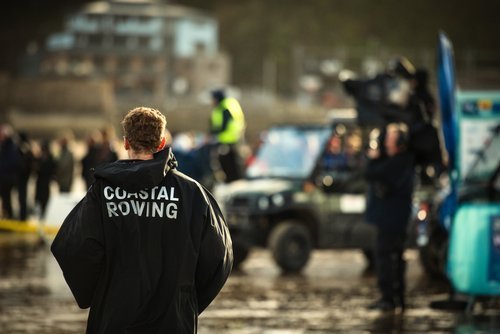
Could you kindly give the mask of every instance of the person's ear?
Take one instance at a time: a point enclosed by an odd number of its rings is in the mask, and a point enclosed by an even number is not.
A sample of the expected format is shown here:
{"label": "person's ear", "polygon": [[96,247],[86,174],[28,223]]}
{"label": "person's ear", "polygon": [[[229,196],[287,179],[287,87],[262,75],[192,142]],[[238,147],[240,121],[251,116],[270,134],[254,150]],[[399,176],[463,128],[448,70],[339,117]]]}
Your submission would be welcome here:
{"label": "person's ear", "polygon": [[125,136],[124,139],[124,147],[126,151],[127,149],[127,152],[130,148],[130,144],[127,138]]}
{"label": "person's ear", "polygon": [[161,142],[158,147],[157,150],[158,151],[163,150],[166,145],[166,137],[162,137]]}

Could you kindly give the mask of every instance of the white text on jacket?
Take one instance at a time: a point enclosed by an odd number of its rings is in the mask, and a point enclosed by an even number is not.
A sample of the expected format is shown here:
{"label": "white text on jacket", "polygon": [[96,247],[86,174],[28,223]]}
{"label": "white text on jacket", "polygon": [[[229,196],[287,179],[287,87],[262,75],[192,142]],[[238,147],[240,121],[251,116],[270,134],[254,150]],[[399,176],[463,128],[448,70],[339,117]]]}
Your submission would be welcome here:
{"label": "white text on jacket", "polygon": [[177,216],[179,199],[176,194],[174,187],[157,186],[153,188],[141,190],[135,193],[129,193],[119,187],[114,188],[110,186],[106,186],[103,191],[104,196],[106,200],[106,205],[108,217],[113,217],[133,215],[144,217],[165,217],[176,220]]}

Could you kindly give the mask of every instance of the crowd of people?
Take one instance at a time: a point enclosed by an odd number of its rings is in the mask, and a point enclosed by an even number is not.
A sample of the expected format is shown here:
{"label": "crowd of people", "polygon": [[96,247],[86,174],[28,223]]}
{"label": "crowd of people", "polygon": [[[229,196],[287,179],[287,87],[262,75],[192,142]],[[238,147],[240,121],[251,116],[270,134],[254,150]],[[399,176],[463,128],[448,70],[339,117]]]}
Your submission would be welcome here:
{"label": "crowd of people", "polygon": [[68,132],[51,139],[33,139],[28,133],[16,130],[8,124],[0,124],[0,198],[1,204],[0,219],[11,219],[25,221],[33,217],[41,219],[45,218],[47,208],[51,195],[55,191],[62,193],[68,193],[72,191],[75,185],[75,177],[82,176],[87,189],[93,181],[92,169],[100,164],[117,160],[118,156],[111,133],[107,128],[89,134],[86,144],[85,153],[81,157],[75,153],[73,135]]}
{"label": "crowd of people", "polygon": [[[52,139],[32,139],[27,133],[18,131],[8,124],[0,124],[0,198],[1,204],[0,219],[12,219],[25,221],[32,217],[44,219],[52,192],[67,193],[72,191],[76,178],[81,176],[86,190],[94,181],[94,168],[99,165],[115,161],[119,158],[115,139],[109,129],[103,129],[89,133],[86,139],[83,154],[75,154],[73,135],[67,132]],[[203,144],[194,143],[190,133],[180,133],[178,140],[173,140],[169,132],[168,144],[172,146],[179,163],[179,170],[198,180],[206,187],[210,189],[215,181],[230,182],[242,177],[243,164],[238,157],[238,153],[245,126],[243,113],[239,104],[234,98],[228,98],[222,90],[212,92],[214,108],[210,117],[210,132],[213,140],[206,139]],[[35,185],[29,188],[30,181]],[[189,143],[186,148],[186,137]]]}

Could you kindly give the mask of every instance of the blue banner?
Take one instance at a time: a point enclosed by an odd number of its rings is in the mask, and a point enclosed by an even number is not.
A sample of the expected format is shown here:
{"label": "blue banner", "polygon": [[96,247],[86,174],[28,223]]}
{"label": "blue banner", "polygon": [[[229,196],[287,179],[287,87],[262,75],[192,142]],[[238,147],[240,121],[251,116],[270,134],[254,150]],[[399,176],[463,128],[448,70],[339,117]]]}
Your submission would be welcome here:
{"label": "blue banner", "polygon": [[456,90],[455,68],[454,63],[453,47],[450,41],[444,32],[439,33],[438,58],[438,87],[441,116],[441,123],[445,145],[447,151],[450,170],[456,170],[456,165],[457,131],[457,117],[455,108]]}
{"label": "blue banner", "polygon": [[458,185],[457,158],[458,132],[457,117],[455,108],[456,90],[455,69],[452,43],[443,31],[439,35],[437,54],[438,52],[438,67],[437,71],[438,77],[438,88],[441,116],[441,126],[446,150],[448,154],[448,162],[450,181],[450,190],[447,196],[445,205],[441,206],[440,211],[440,222],[443,227],[448,230],[453,219],[458,203]]}

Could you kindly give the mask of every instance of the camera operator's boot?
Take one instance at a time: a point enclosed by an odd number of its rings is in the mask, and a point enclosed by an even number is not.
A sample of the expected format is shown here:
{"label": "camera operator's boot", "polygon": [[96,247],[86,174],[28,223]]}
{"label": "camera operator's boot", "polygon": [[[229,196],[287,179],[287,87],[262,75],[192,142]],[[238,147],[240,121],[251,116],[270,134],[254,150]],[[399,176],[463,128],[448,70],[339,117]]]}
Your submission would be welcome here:
{"label": "camera operator's boot", "polygon": [[401,313],[405,312],[406,308],[406,303],[404,293],[398,293],[395,299],[395,307],[399,309],[401,312]]}
{"label": "camera operator's boot", "polygon": [[368,305],[367,308],[369,310],[375,310],[383,312],[388,312],[393,311],[397,308],[396,307],[395,303],[391,300],[382,298]]}
{"label": "camera operator's boot", "polygon": [[406,263],[403,257],[395,257],[395,263],[396,269],[394,286],[395,290],[394,291],[395,301],[396,307],[400,309],[402,313],[405,311],[406,307],[405,293],[406,287],[405,275],[406,269]]}

